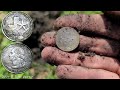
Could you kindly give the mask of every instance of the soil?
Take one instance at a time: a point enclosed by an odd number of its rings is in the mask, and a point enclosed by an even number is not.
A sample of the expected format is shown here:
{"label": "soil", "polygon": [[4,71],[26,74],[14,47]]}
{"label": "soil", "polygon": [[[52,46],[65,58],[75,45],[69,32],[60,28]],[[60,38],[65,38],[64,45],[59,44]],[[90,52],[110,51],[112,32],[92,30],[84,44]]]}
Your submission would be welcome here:
{"label": "soil", "polygon": [[25,44],[30,48],[31,48],[32,52],[33,50],[34,58],[33,56],[34,60],[40,60],[41,58],[40,54],[42,50],[43,49],[39,40],[42,34],[46,32],[54,30],[53,29],[53,25],[52,27],[54,20],[56,20],[56,18],[57,18],[61,15],[61,11],[32,11],[30,12],[29,13],[29,14],[33,20],[34,24],[34,29],[32,34],[28,39],[23,42]]}

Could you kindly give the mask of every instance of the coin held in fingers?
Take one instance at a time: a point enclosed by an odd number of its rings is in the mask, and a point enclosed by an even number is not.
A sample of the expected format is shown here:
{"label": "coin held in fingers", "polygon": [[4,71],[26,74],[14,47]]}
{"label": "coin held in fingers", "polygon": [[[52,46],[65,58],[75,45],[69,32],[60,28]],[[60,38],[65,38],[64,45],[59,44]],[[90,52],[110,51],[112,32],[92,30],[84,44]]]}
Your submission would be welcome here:
{"label": "coin held in fingers", "polygon": [[33,56],[31,55],[33,55],[30,49],[25,45],[21,43],[14,43],[16,44],[12,44],[3,49],[1,56],[1,60],[3,65],[6,69],[7,70],[10,72],[15,73],[16,74],[21,73],[29,69],[31,65],[33,59],[32,58]]}
{"label": "coin held in fingers", "polygon": [[56,35],[56,44],[58,47],[60,49],[64,51],[68,51],[66,52],[72,51],[78,47],[79,43],[80,40],[78,39],[80,39],[79,34],[74,28],[68,27],[64,27],[59,30],[58,31]]}

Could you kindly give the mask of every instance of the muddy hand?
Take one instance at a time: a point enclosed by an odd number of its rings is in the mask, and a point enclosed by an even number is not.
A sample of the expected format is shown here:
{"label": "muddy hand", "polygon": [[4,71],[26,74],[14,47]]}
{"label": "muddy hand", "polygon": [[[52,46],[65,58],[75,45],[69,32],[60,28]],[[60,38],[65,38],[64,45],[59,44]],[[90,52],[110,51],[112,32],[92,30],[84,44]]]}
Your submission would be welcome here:
{"label": "muddy hand", "polygon": [[[43,45],[45,47],[42,52],[41,55],[43,59],[47,62],[51,64],[58,65],[56,72],[59,78],[74,79],[119,79],[120,74],[119,59],[120,45],[119,41],[120,37],[120,26],[116,24],[111,22],[106,16],[97,14],[91,15],[77,14],[79,15],[71,15],[59,17],[55,22],[54,24],[54,28],[56,31],[48,32],[42,35],[41,39],[40,40]],[[81,31],[80,36],[80,42],[78,50],[75,52],[65,52],[61,50],[56,47],[55,38],[56,33],[61,27],[72,27],[79,31],[80,30]],[[103,12],[108,15],[113,15],[114,19],[118,14],[119,17],[119,11],[117,15],[116,13],[115,15],[114,12]]]}

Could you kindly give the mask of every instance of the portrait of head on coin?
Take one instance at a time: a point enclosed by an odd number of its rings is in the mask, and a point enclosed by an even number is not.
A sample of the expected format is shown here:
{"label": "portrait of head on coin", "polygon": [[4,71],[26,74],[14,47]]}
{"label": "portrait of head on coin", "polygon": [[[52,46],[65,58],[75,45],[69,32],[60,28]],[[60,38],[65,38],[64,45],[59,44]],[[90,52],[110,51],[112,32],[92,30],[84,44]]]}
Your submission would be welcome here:
{"label": "portrait of head on coin", "polygon": [[12,50],[11,51],[9,55],[10,61],[11,59],[12,68],[21,68],[25,66],[27,62],[25,60],[25,54],[24,56],[25,53],[23,49],[19,47],[16,47]]}
{"label": "portrait of head on coin", "polygon": [[8,14],[2,21],[2,26],[1,24],[2,28],[2,31],[5,36],[10,40],[15,41],[23,41],[30,37],[31,33],[32,35],[33,27],[33,21],[31,17],[25,13],[17,11],[15,11],[8,13]]}
{"label": "portrait of head on coin", "polygon": [[25,71],[30,68],[32,62],[33,56],[32,51],[25,45],[21,43],[14,43],[16,44],[12,44],[4,48],[1,55],[1,60],[4,67],[9,71],[13,73],[21,73]]}

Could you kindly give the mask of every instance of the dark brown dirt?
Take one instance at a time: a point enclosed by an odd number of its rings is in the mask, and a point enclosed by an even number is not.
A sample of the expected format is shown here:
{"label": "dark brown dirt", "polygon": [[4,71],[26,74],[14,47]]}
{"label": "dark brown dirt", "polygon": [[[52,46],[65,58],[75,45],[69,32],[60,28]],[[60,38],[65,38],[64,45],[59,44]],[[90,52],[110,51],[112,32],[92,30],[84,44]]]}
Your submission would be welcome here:
{"label": "dark brown dirt", "polygon": [[103,11],[105,16],[108,18],[110,18],[108,19],[115,23],[120,25],[120,11]]}
{"label": "dark brown dirt", "polygon": [[32,19],[33,19],[34,25],[34,29],[32,34],[31,37],[28,38],[28,39],[23,42],[25,44],[32,49],[34,56],[34,60],[37,60],[41,58],[40,54],[42,50],[42,47],[40,42],[39,39],[43,33],[50,31],[54,30],[53,29],[53,24],[54,20],[60,16],[61,12],[59,11],[32,11],[29,13]]}
{"label": "dark brown dirt", "polygon": [[84,56],[91,56],[92,57],[96,55],[94,52],[89,52],[84,54],[86,55]]}
{"label": "dark brown dirt", "polygon": [[77,59],[82,60],[86,59],[85,58],[85,55],[81,52],[79,50],[79,54]]}

